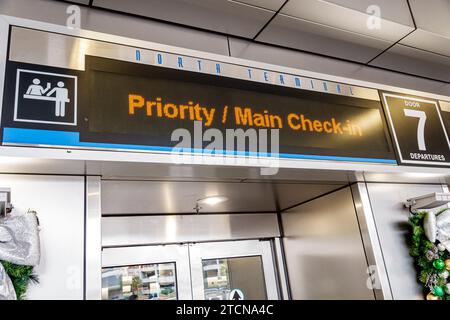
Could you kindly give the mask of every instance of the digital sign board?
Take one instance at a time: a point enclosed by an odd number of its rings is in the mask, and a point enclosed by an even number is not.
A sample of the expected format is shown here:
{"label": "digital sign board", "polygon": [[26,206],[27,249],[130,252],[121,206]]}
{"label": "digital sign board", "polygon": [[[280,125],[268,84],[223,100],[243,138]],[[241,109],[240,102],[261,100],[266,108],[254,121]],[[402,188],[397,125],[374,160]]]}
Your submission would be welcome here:
{"label": "digital sign board", "polygon": [[[157,151],[170,152],[180,141],[173,138],[176,129],[184,129],[193,135],[197,134],[195,123],[200,124],[203,131],[213,129],[227,137],[227,130],[268,130],[278,130],[279,140],[278,157],[392,163],[396,162],[387,127],[384,120],[382,106],[379,101],[310,90],[304,90],[214,75],[90,56],[85,56],[85,72],[8,61],[2,119],[3,144],[52,146],[139,151]],[[215,152],[250,151],[224,142]],[[202,139],[201,144],[192,145],[192,149],[204,149],[211,143],[211,139]],[[270,153],[272,140],[268,139]]]}

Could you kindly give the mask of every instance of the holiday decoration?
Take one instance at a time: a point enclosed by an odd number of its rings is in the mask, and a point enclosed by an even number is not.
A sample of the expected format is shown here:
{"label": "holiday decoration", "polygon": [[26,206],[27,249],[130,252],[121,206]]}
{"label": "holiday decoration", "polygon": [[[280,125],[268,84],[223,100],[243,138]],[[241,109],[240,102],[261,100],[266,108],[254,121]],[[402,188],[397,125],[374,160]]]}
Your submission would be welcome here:
{"label": "holiday decoration", "polygon": [[18,265],[3,261],[2,263],[12,282],[17,299],[21,300],[25,298],[26,291],[29,283],[38,283],[38,278],[33,272],[33,266],[26,266]]}
{"label": "holiday decoration", "polygon": [[444,289],[441,287],[437,286],[433,288],[433,294],[436,296],[440,297],[444,296]]}
{"label": "holiday decoration", "polygon": [[436,240],[437,231],[436,218],[435,214],[432,212],[427,212],[424,217],[423,226],[425,234],[429,241],[434,243]]}
{"label": "holiday decoration", "polygon": [[449,270],[450,272],[450,259],[448,259],[444,261],[446,269],[447,270]]}
{"label": "holiday decoration", "polygon": [[425,234],[430,242],[435,243],[437,239],[441,245],[444,246],[447,251],[450,251],[450,211],[442,211],[437,215],[430,211],[426,213],[423,224]]}
{"label": "holiday decoration", "polygon": [[444,269],[445,265],[444,261],[440,259],[437,259],[433,261],[433,265],[437,270],[441,270]]}
{"label": "holiday decoration", "polygon": [[14,289],[13,284],[4,267],[0,263],[0,300],[16,300],[17,298],[16,293]]}
{"label": "holiday decoration", "polygon": [[9,262],[20,265],[29,265],[34,266],[39,263],[40,256],[40,252],[38,228],[38,221],[35,213],[27,213],[8,216],[0,224],[0,260]]}
{"label": "holiday decoration", "polygon": [[410,255],[415,258],[416,265],[418,272],[418,279],[424,286],[425,294],[427,300],[450,300],[450,282],[448,269],[450,271],[450,212],[446,209],[436,213],[424,211],[418,212],[412,215],[409,219],[412,225],[412,234],[410,251]]}
{"label": "holiday decoration", "polygon": [[24,299],[29,282],[37,282],[37,277],[33,273],[33,267],[39,263],[40,257],[38,221],[35,211],[24,214],[13,215],[0,219],[0,300],[7,300]]}
{"label": "holiday decoration", "polygon": [[431,293],[429,293],[426,297],[427,300],[441,300],[441,298],[436,296]]}

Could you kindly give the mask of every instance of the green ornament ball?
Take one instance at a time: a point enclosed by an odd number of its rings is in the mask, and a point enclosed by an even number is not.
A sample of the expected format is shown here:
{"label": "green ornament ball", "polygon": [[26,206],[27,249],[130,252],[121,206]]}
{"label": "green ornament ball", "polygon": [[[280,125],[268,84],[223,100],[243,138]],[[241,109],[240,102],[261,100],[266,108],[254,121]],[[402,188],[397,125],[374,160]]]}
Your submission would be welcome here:
{"label": "green ornament ball", "polygon": [[440,259],[437,259],[433,261],[433,267],[438,270],[441,270],[445,268],[445,263],[444,261]]}
{"label": "green ornament ball", "polygon": [[437,286],[433,288],[433,294],[438,297],[440,297],[444,296],[444,289],[442,287],[438,286]]}

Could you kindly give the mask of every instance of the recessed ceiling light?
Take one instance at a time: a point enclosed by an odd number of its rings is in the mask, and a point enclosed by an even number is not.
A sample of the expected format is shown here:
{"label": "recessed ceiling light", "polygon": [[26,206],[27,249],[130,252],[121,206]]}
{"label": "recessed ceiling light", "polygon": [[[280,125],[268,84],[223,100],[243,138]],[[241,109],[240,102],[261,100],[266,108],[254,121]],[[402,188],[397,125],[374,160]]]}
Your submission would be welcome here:
{"label": "recessed ceiling light", "polygon": [[200,198],[197,202],[201,204],[205,204],[208,205],[213,206],[226,201],[228,200],[228,198],[224,196],[211,196],[201,199]]}

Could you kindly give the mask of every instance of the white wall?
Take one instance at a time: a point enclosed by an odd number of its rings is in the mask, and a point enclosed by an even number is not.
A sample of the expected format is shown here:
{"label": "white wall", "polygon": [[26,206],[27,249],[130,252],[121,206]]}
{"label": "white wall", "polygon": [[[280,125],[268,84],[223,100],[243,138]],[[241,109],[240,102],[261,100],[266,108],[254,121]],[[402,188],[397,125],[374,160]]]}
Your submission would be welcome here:
{"label": "white wall", "polygon": [[84,177],[76,176],[13,175],[2,174],[0,178],[0,187],[6,187],[11,188],[11,200],[15,208],[13,212],[25,212],[29,209],[36,210],[41,226],[40,236],[41,240],[41,260],[40,264],[35,270],[40,280],[39,284],[30,286],[27,297],[29,299],[83,299],[84,228]]}

